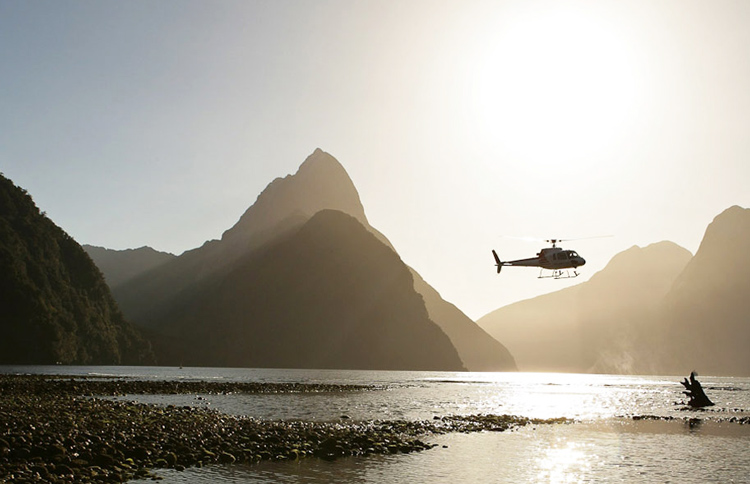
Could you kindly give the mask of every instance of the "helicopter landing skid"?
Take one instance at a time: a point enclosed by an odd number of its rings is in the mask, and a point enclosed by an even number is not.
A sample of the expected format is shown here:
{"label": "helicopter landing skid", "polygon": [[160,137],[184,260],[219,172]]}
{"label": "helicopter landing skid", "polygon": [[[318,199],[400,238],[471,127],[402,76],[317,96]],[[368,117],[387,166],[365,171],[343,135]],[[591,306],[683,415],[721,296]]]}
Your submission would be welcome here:
{"label": "helicopter landing skid", "polygon": [[571,271],[567,270],[555,270],[541,269],[538,278],[547,278],[560,279],[573,278],[578,277],[579,273],[574,269],[571,276]]}

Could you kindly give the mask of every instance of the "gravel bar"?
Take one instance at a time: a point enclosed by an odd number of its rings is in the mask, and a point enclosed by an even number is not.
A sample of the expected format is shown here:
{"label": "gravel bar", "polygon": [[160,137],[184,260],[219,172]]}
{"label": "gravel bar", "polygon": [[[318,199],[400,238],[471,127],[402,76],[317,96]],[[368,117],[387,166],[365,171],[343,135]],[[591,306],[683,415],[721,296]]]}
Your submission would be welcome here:
{"label": "gravel bar", "polygon": [[217,463],[227,464],[305,458],[337,459],[341,457],[416,452],[435,446],[420,440],[432,434],[450,432],[503,431],[531,423],[559,423],[567,420],[542,421],[503,415],[446,416],[427,421],[354,421],[346,418],[335,422],[273,421],[227,415],[201,408],[151,405],[100,398],[126,394],[222,393],[239,392],[270,393],[367,391],[378,387],[344,385],[281,383],[242,383],[153,381],[29,375],[1,375],[0,380],[0,482],[99,483],[119,483],[135,478],[159,478],[152,473],[157,468],[183,469]]}

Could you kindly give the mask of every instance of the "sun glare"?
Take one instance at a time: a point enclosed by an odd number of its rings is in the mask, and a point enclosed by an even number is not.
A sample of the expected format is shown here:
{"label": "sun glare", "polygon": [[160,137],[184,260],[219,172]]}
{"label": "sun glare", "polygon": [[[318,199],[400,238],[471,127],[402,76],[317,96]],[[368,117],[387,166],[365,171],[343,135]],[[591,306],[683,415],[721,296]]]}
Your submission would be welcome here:
{"label": "sun glare", "polygon": [[527,12],[512,21],[507,21],[476,61],[477,73],[474,77],[474,110],[475,134],[486,149],[506,153],[513,157],[536,163],[548,164],[590,157],[613,143],[633,116],[633,102],[635,94],[633,65],[625,41],[602,20],[578,10],[546,9],[542,12]]}
{"label": "sun glare", "polygon": [[590,458],[584,450],[581,444],[577,444],[572,442],[560,442],[559,445],[548,448],[546,451],[539,459],[540,472],[538,478],[542,481],[556,484],[560,483],[583,482],[585,476],[591,467]]}

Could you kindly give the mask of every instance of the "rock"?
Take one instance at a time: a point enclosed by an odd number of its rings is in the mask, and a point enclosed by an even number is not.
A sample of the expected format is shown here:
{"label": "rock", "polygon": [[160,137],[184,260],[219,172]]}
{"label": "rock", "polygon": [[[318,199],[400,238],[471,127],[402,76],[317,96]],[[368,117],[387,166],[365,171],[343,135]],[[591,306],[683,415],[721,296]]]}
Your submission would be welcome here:
{"label": "rock", "polygon": [[65,465],[58,465],[56,466],[55,467],[55,473],[60,476],[63,476],[74,475],[73,471],[69,466]]}
{"label": "rock", "polygon": [[177,457],[175,453],[173,452],[167,452],[163,457],[163,458],[167,463],[169,467],[173,467],[176,465],[177,461]]}
{"label": "rock", "polygon": [[235,456],[227,452],[222,452],[219,456],[219,462],[223,464],[229,464],[233,463],[237,460]]}
{"label": "rock", "polygon": [[100,453],[94,457],[94,463],[100,467],[105,468],[114,466],[115,462],[114,458],[110,455],[106,453]]}
{"label": "rock", "polygon": [[15,458],[22,459],[28,459],[31,455],[31,450],[27,447],[20,447],[12,450],[12,454]]}
{"label": "rock", "polygon": [[131,455],[133,459],[141,460],[145,460],[149,457],[150,453],[146,448],[142,446],[139,446],[131,450],[130,455]]}
{"label": "rock", "polygon": [[30,471],[34,472],[40,476],[40,478],[47,479],[49,475],[49,472],[47,468],[43,465],[35,465],[30,467]]}
{"label": "rock", "polygon": [[[217,462],[228,464],[266,460],[300,459],[312,455],[329,461],[344,456],[421,451],[431,446],[418,439],[425,435],[453,431],[494,430],[527,424],[529,420],[503,416],[456,416],[427,421],[354,422],[350,420],[330,422],[263,421],[245,417],[231,417],[203,409],[135,404],[95,398],[82,399],[70,388],[70,382],[46,377],[0,375],[0,427],[3,431],[0,447],[0,481],[49,482],[121,482],[134,478],[151,478],[150,469],[159,467],[179,469]],[[75,385],[78,391],[100,395],[123,390],[125,383],[101,382],[78,378]],[[173,382],[144,382],[132,381],[128,383],[133,390],[160,392],[173,391],[181,386]],[[299,384],[260,384],[247,387],[246,391],[266,392],[307,391],[307,386]],[[193,382],[185,388],[195,391],[196,383],[205,394],[234,387],[221,383]],[[367,387],[333,387],[326,385],[314,387],[326,391],[373,391]],[[44,478],[44,469],[55,478]]]}

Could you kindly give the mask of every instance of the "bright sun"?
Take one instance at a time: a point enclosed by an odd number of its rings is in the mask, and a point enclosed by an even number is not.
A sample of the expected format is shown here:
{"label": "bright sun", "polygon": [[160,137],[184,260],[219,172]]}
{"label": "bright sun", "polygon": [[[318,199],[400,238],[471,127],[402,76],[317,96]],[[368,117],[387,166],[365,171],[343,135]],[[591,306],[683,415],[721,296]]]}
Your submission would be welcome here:
{"label": "bright sun", "polygon": [[503,152],[517,159],[545,165],[591,158],[617,140],[627,124],[634,121],[635,73],[626,42],[602,20],[588,16],[578,10],[553,9],[524,14],[505,25],[476,60],[477,68],[472,91],[474,130],[481,143],[494,152]]}

